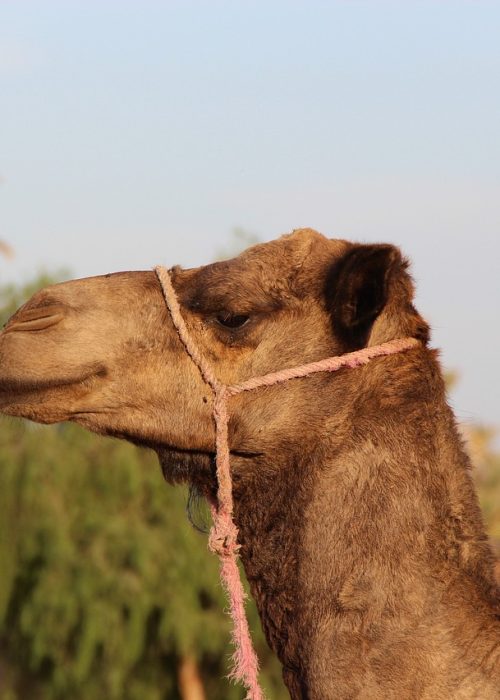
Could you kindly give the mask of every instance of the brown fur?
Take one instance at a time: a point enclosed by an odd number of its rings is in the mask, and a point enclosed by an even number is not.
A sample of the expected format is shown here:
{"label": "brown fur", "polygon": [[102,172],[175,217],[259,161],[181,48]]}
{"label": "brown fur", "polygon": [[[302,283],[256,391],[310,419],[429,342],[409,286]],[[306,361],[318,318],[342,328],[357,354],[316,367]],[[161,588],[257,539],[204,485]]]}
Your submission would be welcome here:
{"label": "brown fur", "polygon": [[[236,259],[191,270],[175,269],[173,278],[190,331],[225,384],[406,335],[422,339],[422,348],[377,360],[362,368],[315,375],[231,398],[230,438],[237,524],[240,530],[241,554],[269,643],[283,663],[285,681],[294,700],[390,699],[463,700],[500,698],[500,601],[493,574],[493,560],[470,476],[470,467],[449,408],[436,352],[427,348],[428,327],[412,305],[413,285],[397,248],[329,240],[310,230],[300,230],[271,243],[251,248]],[[214,492],[214,439],[210,394],[177,338],[153,273],[136,272],[73,281],[40,292],[13,316],[0,337],[0,410],[42,422],[73,420],[95,431],[155,447],[169,481],[188,481],[206,494]],[[223,321],[232,315],[249,315],[249,322],[240,329],[224,328]]]}

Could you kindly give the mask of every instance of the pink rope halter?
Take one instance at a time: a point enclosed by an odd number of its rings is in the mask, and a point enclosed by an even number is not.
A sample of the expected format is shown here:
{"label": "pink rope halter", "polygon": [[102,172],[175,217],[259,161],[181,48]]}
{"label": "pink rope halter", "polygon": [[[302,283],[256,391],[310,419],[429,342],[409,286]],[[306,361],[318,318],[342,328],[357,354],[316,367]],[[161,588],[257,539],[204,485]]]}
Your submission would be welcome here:
{"label": "pink rope halter", "polygon": [[343,367],[352,368],[366,364],[375,357],[391,355],[405,351],[421,344],[414,338],[399,339],[357,351],[253,378],[235,385],[225,385],[218,380],[211,368],[199,351],[186,326],[168,270],[159,266],[155,268],[172,321],[187,352],[199,369],[204,380],[212,389],[214,396],[213,411],[216,433],[216,471],[218,484],[217,505],[211,505],[213,524],[209,537],[209,548],[219,556],[221,567],[221,581],[228,595],[233,626],[232,636],[235,649],[233,656],[233,668],[229,676],[234,680],[243,683],[247,690],[247,700],[263,700],[264,696],[258,681],[258,660],[253,647],[244,608],[245,594],[242,585],[237,564],[237,555],[239,548],[237,541],[238,531],[233,520],[233,502],[228,439],[228,399],[239,393],[324,371],[335,371]]}

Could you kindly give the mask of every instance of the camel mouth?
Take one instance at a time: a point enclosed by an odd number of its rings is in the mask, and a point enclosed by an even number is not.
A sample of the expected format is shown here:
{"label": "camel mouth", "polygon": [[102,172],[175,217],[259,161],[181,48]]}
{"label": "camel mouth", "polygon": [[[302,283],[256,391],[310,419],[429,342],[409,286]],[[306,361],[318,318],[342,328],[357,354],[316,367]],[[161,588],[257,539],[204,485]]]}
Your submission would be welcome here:
{"label": "camel mouth", "polygon": [[73,389],[78,386],[84,391],[90,391],[92,387],[92,381],[97,378],[105,376],[107,372],[105,368],[99,365],[72,376],[43,380],[32,378],[26,378],[0,377],[0,410],[5,414],[30,418],[36,420],[38,419],[38,413],[45,413],[52,397],[58,397],[67,389]]}
{"label": "camel mouth", "polygon": [[28,394],[39,393],[83,383],[94,376],[99,373],[93,372],[77,377],[71,377],[44,381],[9,378],[0,379],[0,397],[3,392],[9,392],[10,395],[15,394],[23,395]]}
{"label": "camel mouth", "polygon": [[53,304],[30,309],[22,310],[13,316],[6,324],[3,330],[4,333],[26,331],[38,331],[45,330],[59,323],[64,317],[64,306]]}

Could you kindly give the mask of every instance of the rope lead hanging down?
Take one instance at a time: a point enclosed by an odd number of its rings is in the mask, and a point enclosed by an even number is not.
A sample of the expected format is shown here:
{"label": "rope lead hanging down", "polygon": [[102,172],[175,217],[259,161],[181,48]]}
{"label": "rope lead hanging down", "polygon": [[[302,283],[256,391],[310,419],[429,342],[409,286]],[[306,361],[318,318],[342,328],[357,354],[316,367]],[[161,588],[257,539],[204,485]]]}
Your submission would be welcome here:
{"label": "rope lead hanging down", "polygon": [[247,690],[247,700],[265,700],[258,681],[258,660],[252,643],[244,608],[245,595],[238,570],[237,559],[239,547],[237,540],[238,531],[233,519],[233,502],[228,435],[229,412],[228,401],[230,397],[240,393],[276,384],[322,371],[336,371],[344,367],[354,368],[366,364],[374,358],[403,352],[421,345],[416,338],[403,338],[353,352],[252,378],[238,384],[226,386],[219,381],[194,342],[186,326],[168,270],[158,265],[155,270],[160,283],[165,301],[178,334],[188,354],[199,369],[205,383],[210,386],[214,394],[213,413],[216,431],[216,467],[218,487],[216,506],[212,506],[213,525],[209,537],[209,548],[220,557],[221,581],[228,596],[233,627],[232,636],[235,649],[233,656],[233,669],[230,674],[231,679],[242,683]]}

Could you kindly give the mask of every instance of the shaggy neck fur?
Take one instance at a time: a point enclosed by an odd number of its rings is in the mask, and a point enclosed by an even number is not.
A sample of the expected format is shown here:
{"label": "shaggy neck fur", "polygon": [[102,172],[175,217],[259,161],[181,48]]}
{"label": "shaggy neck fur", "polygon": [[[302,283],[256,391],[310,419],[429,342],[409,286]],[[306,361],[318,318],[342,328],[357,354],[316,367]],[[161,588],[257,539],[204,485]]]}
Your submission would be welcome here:
{"label": "shaggy neck fur", "polygon": [[[251,479],[235,478],[236,516],[242,546],[241,555],[269,643],[283,663],[285,680],[293,700],[304,699],[381,698],[500,698],[500,608],[492,572],[492,558],[468,470],[470,464],[461,448],[452,416],[445,402],[442,384],[440,396],[426,396],[421,373],[401,371],[397,380],[401,397],[396,404],[389,388],[371,396],[367,368],[354,377],[343,378],[360,397],[349,433],[335,437],[336,426],[330,421],[329,439],[318,444],[315,435],[302,443],[301,456],[284,453],[281,463],[263,458]],[[439,370],[427,350],[421,362],[434,387]],[[331,396],[338,400],[343,392],[331,379]],[[415,402],[416,382],[423,400]]]}

